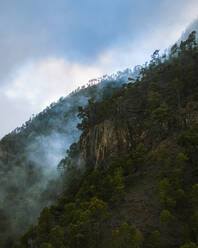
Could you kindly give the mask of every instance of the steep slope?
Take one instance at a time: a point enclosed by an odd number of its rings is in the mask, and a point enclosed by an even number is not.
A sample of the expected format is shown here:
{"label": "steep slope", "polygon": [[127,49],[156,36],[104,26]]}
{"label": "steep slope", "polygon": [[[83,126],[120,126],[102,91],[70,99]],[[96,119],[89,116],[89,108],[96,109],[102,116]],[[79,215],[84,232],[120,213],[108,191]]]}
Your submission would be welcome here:
{"label": "steep slope", "polygon": [[62,172],[64,190],[56,205],[44,208],[38,220],[38,224],[30,227],[28,231],[21,237],[20,242],[14,247],[21,248],[52,248],[68,247],[72,248],[89,247],[173,247],[197,247],[198,235],[198,183],[198,172],[197,168],[198,152],[198,74],[197,66],[198,62],[198,45],[196,41],[195,32],[192,32],[186,41],[182,41],[180,45],[174,45],[170,51],[170,54],[160,57],[158,50],[153,54],[151,62],[141,69],[140,76],[132,83],[125,84],[112,95],[101,101],[92,97],[84,108],[80,108],[78,116],[83,120],[77,126],[82,132],[79,142],[72,144],[65,157],[59,164],[59,168]]}
{"label": "steep slope", "polygon": [[76,90],[66,97],[60,99],[57,103],[53,103],[42,112],[33,117],[22,126],[4,137],[0,142],[0,233],[0,247],[11,247],[15,239],[26,230],[27,227],[35,222],[42,208],[47,205],[52,204],[57,198],[61,191],[62,185],[61,181],[57,172],[57,166],[59,162],[65,155],[66,151],[72,143],[77,141],[80,135],[81,131],[76,128],[79,119],[77,116],[79,106],[84,107],[87,103],[89,98],[94,97],[99,100],[105,99],[119,88],[120,88],[122,83],[127,81],[129,77],[136,77],[139,69],[137,66],[134,71],[128,69],[111,76],[105,76],[97,80],[90,81],[88,85]]}

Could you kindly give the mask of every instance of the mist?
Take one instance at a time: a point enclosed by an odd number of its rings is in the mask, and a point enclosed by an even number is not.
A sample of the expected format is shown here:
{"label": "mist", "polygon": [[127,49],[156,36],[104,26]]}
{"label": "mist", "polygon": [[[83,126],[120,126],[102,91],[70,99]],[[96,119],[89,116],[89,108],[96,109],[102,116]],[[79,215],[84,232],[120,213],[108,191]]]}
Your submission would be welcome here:
{"label": "mist", "polygon": [[18,127],[3,138],[0,143],[0,211],[0,215],[6,216],[6,220],[10,223],[8,229],[0,242],[5,243],[9,235],[16,238],[25,231],[30,224],[35,224],[43,207],[48,206],[56,202],[62,191],[62,181],[61,176],[57,169],[59,162],[67,156],[67,151],[73,143],[78,142],[81,132],[76,126],[80,121],[78,117],[78,106],[84,107],[87,103],[89,98],[93,98],[97,101],[102,100],[108,90],[108,94],[113,94],[115,89],[121,87],[122,83],[126,83],[129,77],[136,78],[141,67],[136,67],[134,70],[128,69],[116,73],[109,76],[107,75],[89,81],[86,86],[80,87],[66,97],[60,98],[57,102],[53,103],[37,115],[32,117],[20,127]]}

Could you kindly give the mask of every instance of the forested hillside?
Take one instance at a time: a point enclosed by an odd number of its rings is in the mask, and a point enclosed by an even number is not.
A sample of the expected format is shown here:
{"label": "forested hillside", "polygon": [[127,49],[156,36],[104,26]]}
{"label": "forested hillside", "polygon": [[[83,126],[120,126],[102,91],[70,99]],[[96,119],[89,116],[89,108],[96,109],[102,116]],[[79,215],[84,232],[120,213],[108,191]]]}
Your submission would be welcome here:
{"label": "forested hillside", "polygon": [[79,140],[72,144],[68,150],[65,158],[61,160],[58,166],[62,184],[62,190],[56,203],[43,209],[36,225],[31,225],[13,248],[78,248],[105,247],[120,248],[137,247],[164,248],[171,247],[194,248],[198,247],[198,170],[197,166],[198,156],[198,45],[196,39],[196,33],[192,31],[187,40],[173,46],[168,53],[160,56],[158,49],[153,54],[150,63],[141,68],[139,76],[135,80],[131,79],[105,97],[100,98],[96,95],[92,95],[87,104],[78,108],[78,117],[82,120],[77,126],[81,133]]}
{"label": "forested hillside", "polygon": [[59,172],[57,170],[57,166],[60,160],[64,158],[66,151],[73,142],[77,142],[81,132],[76,126],[79,121],[78,115],[78,107],[86,105],[89,98],[93,97],[99,100],[105,99],[115,92],[119,88],[123,82],[127,82],[128,77],[137,77],[139,66],[133,71],[129,69],[111,76],[105,76],[96,80],[90,81],[88,85],[78,89],[65,98],[61,98],[57,103],[53,103],[42,112],[34,116],[21,127],[16,129],[12,132],[4,137],[0,142],[0,247],[11,247],[15,241],[27,228],[31,224],[35,223],[43,207],[55,202],[62,189],[62,183]]}

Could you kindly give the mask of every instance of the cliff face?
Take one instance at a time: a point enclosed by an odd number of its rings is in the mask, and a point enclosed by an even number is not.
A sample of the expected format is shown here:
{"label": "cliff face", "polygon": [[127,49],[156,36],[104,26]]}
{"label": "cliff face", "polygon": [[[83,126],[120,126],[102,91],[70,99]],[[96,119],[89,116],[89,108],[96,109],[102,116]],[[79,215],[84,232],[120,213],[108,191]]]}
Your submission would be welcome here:
{"label": "cliff face", "polygon": [[119,123],[115,121],[110,120],[106,120],[101,123],[93,127],[86,133],[81,136],[80,140],[80,144],[81,158],[86,164],[90,165],[94,165],[95,169],[99,166],[104,162],[108,162],[112,158],[116,156],[124,154],[131,148],[132,144],[130,136],[130,129],[126,123]]}
{"label": "cliff face", "polygon": [[[175,131],[176,130],[172,129],[173,124],[169,124],[165,119],[160,126],[154,123],[148,127],[148,128],[144,126],[144,119],[140,125],[140,122],[133,118],[128,117],[119,121],[119,116],[115,116],[105,120],[100,123],[90,127],[87,131],[82,133],[80,137],[79,143],[80,153],[80,159],[85,165],[92,166],[96,168],[103,164],[107,164],[112,159],[126,154],[136,147],[139,143],[143,143],[150,149],[156,149],[161,141],[167,138],[168,135],[174,135]],[[191,128],[198,124],[198,107],[197,103],[193,104],[194,108],[189,110],[186,106],[185,113],[183,119],[180,124],[181,129],[187,128]],[[127,105],[124,109],[130,113],[129,108],[128,110]],[[179,120],[175,119],[174,122],[175,123]]]}

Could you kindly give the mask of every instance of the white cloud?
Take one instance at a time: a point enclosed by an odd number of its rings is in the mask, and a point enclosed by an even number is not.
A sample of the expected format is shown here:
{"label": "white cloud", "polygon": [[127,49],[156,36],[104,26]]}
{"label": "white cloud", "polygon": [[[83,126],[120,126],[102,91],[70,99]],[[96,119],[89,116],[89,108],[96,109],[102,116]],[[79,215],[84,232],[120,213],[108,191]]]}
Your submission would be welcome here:
{"label": "white cloud", "polygon": [[50,57],[52,58],[46,58],[40,61],[32,63],[21,68],[18,72],[14,74],[12,79],[10,83],[5,84],[4,91],[6,97],[12,101],[16,101],[22,99],[29,105],[34,105],[35,111],[39,111],[46,106],[59,98],[68,94],[77,87],[87,83],[89,79],[94,77],[98,77],[102,75],[100,69],[93,66],[80,65],[76,64],[72,64],[65,60],[60,58]]}
{"label": "white cloud", "polygon": [[12,130],[21,125],[30,118],[32,114],[36,114],[53,102],[58,100],[61,96],[65,96],[78,87],[87,83],[90,79],[102,76],[104,72],[100,68],[95,65],[90,66],[79,64],[73,64],[62,58],[51,57],[49,58],[45,58],[41,60],[27,63],[22,67],[12,73],[10,77],[4,82],[0,88],[0,106],[1,104],[0,113],[1,117],[0,132],[0,137],[1,137]]}
{"label": "white cloud", "polygon": [[[197,0],[193,0],[183,6],[183,11],[180,13],[176,13],[178,18],[178,22],[173,22],[167,13],[163,15],[167,15],[167,19],[165,18],[161,20],[157,23],[152,25],[153,26],[149,30],[145,30],[145,34],[143,33],[139,36],[126,44],[121,45],[119,44],[104,52],[99,57],[97,66],[101,67],[108,72],[113,72],[124,69],[128,67],[132,67],[139,64],[141,65],[150,60],[150,57],[155,50],[158,49],[162,52],[177,41],[189,26],[189,24],[198,18],[198,4]],[[168,0],[166,4],[170,4]],[[133,31],[130,29],[129,33]]]}

